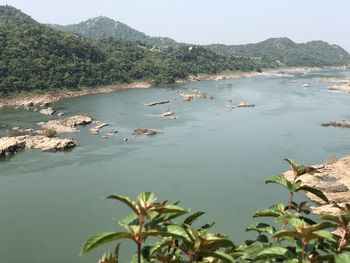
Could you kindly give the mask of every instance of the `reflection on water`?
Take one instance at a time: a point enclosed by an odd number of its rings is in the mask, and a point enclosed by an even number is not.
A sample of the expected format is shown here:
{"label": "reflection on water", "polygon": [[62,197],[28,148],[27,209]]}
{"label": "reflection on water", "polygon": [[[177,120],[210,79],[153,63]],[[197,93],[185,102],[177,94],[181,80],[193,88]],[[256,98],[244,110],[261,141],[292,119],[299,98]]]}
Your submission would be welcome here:
{"label": "reflection on water", "polygon": [[[254,210],[286,199],[285,192],[272,186],[265,186],[263,180],[288,168],[282,159],[289,156],[307,164],[320,163],[332,156],[339,157],[350,153],[350,130],[320,127],[320,123],[340,118],[350,118],[349,95],[326,92],[327,85],[316,80],[320,77],[342,76],[350,73],[334,72],[319,73],[299,74],[292,78],[249,78],[235,80],[196,82],[180,85],[171,85],[148,89],[126,90],[110,94],[101,94],[62,101],[53,106],[67,115],[89,113],[96,119],[111,123],[100,135],[90,135],[87,127],[82,127],[80,133],[66,135],[79,140],[79,147],[68,152],[44,153],[37,151],[24,151],[8,161],[0,161],[0,234],[0,253],[3,262],[54,263],[96,262],[103,249],[83,257],[77,256],[81,246],[88,236],[95,232],[112,230],[116,227],[111,218],[119,218],[127,212],[127,208],[100,198],[112,193],[119,193],[134,196],[142,191],[154,191],[161,199],[182,200],[183,206],[208,212],[207,220],[217,220],[216,230],[228,232],[235,242],[242,241],[245,234],[243,229],[252,222],[251,215]],[[52,118],[36,113],[10,109],[0,110],[0,124],[30,128],[37,122]],[[180,89],[199,89],[214,96],[215,100],[195,100],[191,102],[182,102],[178,94]],[[131,130],[137,127],[142,127],[160,130],[165,133],[152,137],[134,137]],[[254,103],[256,107],[228,111],[226,107],[229,99]],[[172,99],[172,103],[153,107],[144,107],[143,102]],[[154,117],[167,109],[175,112],[177,119],[173,120]],[[119,130],[119,135],[109,139],[102,138],[103,133],[111,130]],[[125,262],[134,247],[127,247],[122,257]],[[313,87],[306,89],[300,86],[307,81]],[[128,142],[123,141],[124,137],[130,138]]]}

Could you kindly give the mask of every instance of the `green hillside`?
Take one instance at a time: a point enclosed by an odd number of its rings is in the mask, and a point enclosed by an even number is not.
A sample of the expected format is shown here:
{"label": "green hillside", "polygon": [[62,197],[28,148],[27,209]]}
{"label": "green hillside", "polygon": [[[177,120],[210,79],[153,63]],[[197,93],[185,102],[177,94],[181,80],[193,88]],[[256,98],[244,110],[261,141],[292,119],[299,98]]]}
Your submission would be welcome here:
{"label": "green hillside", "polygon": [[132,28],[125,24],[106,17],[100,16],[101,17],[92,18],[77,24],[68,25],[64,26],[58,25],[48,25],[54,28],[62,31],[77,34],[88,38],[97,39],[103,39],[111,37],[131,41],[138,41],[146,43],[150,45],[161,46],[174,46],[179,45],[177,42],[169,38],[163,37],[151,37]]}
{"label": "green hillside", "polygon": [[335,45],[331,45],[323,41],[315,41],[299,44],[294,42],[287,38],[272,38],[256,44],[236,45],[224,45],[216,44],[204,46],[207,48],[221,55],[228,56],[232,55],[239,56],[260,58],[265,65],[273,67],[274,66],[336,66],[350,63],[350,54],[339,46]]}
{"label": "green hillside", "polygon": [[159,83],[167,83],[179,78],[184,78],[191,74],[205,73],[209,74],[227,70],[252,70],[260,65],[252,59],[222,56],[198,46],[189,47],[169,48],[157,49],[146,44],[115,39],[94,40],[59,31],[38,23],[15,8],[8,6],[0,6],[0,32],[1,36],[0,53],[0,93],[5,94],[17,92],[36,90],[48,90],[64,88],[71,88],[90,87],[115,83],[123,83],[138,80],[149,80]]}

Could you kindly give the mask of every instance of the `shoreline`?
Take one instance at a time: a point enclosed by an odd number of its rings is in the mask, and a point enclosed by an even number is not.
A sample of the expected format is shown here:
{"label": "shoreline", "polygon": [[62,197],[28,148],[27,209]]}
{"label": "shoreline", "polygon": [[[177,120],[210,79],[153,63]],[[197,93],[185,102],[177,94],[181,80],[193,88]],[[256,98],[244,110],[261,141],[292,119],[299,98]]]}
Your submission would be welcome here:
{"label": "shoreline", "polygon": [[[0,109],[4,107],[17,107],[33,105],[47,105],[65,99],[90,95],[115,92],[119,90],[141,88],[149,88],[162,84],[156,84],[151,81],[138,81],[130,83],[116,84],[91,88],[84,88],[77,90],[67,90],[67,89],[35,94],[35,92],[26,94],[16,94],[9,97],[8,98],[0,97]],[[200,74],[196,76],[189,76],[188,78],[175,81],[176,84],[186,83],[194,81],[218,81],[222,80],[254,77],[263,76],[261,77],[278,76],[283,76],[288,77],[290,73],[302,73],[318,71],[322,70],[322,68],[303,67],[291,67],[289,68],[267,69],[262,72],[248,71],[250,72],[226,72],[210,75]]]}

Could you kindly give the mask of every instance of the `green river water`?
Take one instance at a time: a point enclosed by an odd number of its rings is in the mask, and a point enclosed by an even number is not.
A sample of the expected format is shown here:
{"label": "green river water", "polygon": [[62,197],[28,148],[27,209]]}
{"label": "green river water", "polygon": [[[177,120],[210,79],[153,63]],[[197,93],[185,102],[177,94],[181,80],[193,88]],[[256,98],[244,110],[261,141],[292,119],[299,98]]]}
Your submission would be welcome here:
{"label": "green river water", "polygon": [[[282,158],[290,157],[306,164],[320,163],[331,157],[341,157],[350,154],[350,129],[320,127],[320,123],[341,118],[350,119],[350,95],[326,92],[327,85],[317,81],[318,77],[350,76],[349,72],[324,71],[315,73],[298,74],[293,77],[258,77],[219,81],[204,81],[142,89],[128,90],[64,100],[52,105],[59,111],[64,111],[67,116],[88,113],[96,119],[111,123],[98,135],[91,135],[86,127],[82,127],[80,133],[64,135],[78,139],[79,146],[70,151],[51,153],[30,150],[19,153],[9,160],[0,161],[0,257],[2,263],[70,263],[95,262],[108,246],[82,257],[78,256],[81,246],[91,234],[119,229],[112,218],[122,218],[129,210],[121,204],[101,198],[112,193],[128,195],[134,198],[141,191],[154,191],[160,200],[182,201],[182,206],[195,210],[205,210],[208,214],[202,219],[217,222],[214,230],[226,232],[235,243],[245,240],[244,228],[255,221],[250,216],[257,208],[264,208],[278,201],[285,201],[288,197],[285,192],[277,187],[264,184],[264,180],[289,168]],[[12,109],[0,110],[0,123],[8,126],[35,127],[35,123],[52,118],[37,113]],[[177,92],[185,89],[199,89],[215,97],[214,100],[195,100],[191,102],[182,102]],[[134,137],[130,134],[135,126],[160,130],[165,133],[152,137]],[[256,108],[245,108],[229,111],[225,108],[230,97],[234,102],[245,101],[256,104]],[[121,262],[128,262],[130,255],[135,249],[129,242],[122,246]],[[169,109],[176,113],[177,119],[173,120],[163,119],[155,115]],[[147,107],[141,103],[169,99],[171,104]],[[101,135],[111,130],[119,130],[119,136],[105,140]],[[306,89],[301,86],[307,80],[313,87]],[[123,137],[129,137],[128,143],[123,141]]]}

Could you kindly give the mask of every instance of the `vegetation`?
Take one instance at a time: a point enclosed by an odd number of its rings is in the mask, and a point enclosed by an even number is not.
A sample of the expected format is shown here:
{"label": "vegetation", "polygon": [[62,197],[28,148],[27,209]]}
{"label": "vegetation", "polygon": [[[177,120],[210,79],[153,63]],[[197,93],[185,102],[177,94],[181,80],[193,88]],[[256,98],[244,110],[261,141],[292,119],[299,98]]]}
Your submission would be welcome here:
{"label": "vegetation", "polygon": [[272,38],[256,44],[238,45],[227,46],[218,44],[205,46],[208,49],[225,56],[233,55],[247,57],[254,57],[261,60],[261,63],[266,67],[291,66],[308,66],[312,67],[315,66],[319,67],[326,66],[338,66],[350,64],[350,54],[339,46],[335,45],[331,45],[322,41],[313,41],[306,43],[299,44],[294,42],[287,38]]}
{"label": "vegetation", "polygon": [[150,45],[161,46],[174,46],[181,45],[174,40],[164,37],[151,37],[130,27],[127,25],[118,21],[116,21],[107,17],[100,16],[95,18],[89,19],[78,24],[66,25],[67,26],[55,25],[47,25],[53,28],[66,32],[77,34],[86,37],[86,38],[99,39],[115,38],[129,41],[138,42],[142,42],[146,43]]}
{"label": "vegetation", "polygon": [[245,58],[229,57],[222,56],[198,46],[158,49],[146,44],[126,41],[113,38],[101,40],[90,40],[72,34],[61,32],[40,24],[13,7],[5,6],[0,6],[0,93],[7,94],[15,92],[38,90],[47,91],[51,89],[91,87],[116,83],[125,83],[137,80],[148,80],[157,83],[167,83],[179,78],[184,78],[192,74],[208,74],[215,73],[225,70],[252,70],[258,66],[254,60]]}
{"label": "vegetation", "polygon": [[[203,47],[223,56],[233,56],[250,58],[254,58],[265,67],[294,66],[332,66],[345,65],[350,63],[350,54],[337,45],[331,45],[322,41],[313,41],[306,43],[299,44],[294,42],[287,38],[272,38],[256,44],[236,45],[224,45],[216,44],[204,46]],[[96,39],[104,39],[112,37],[124,40],[142,42],[159,47],[176,47],[186,45],[168,38],[156,37],[150,37],[141,32],[137,31],[122,23],[118,22],[106,17],[98,17],[73,25],[62,26],[58,25],[49,25],[52,27],[63,31],[77,34],[86,37]]]}
{"label": "vegetation", "polygon": [[339,65],[349,61],[349,54],[337,46],[331,46],[322,42],[315,42],[299,45],[287,40],[270,40],[254,45],[248,45],[236,47],[214,46],[208,46],[210,50],[201,46],[175,45],[172,41],[162,38],[151,38],[130,28],[124,24],[102,17],[90,20],[74,26],[67,26],[67,31],[75,32],[79,29],[81,34],[92,38],[87,38],[69,33],[62,32],[41,24],[11,6],[0,6],[0,94],[6,94],[39,90],[46,91],[65,88],[74,89],[120,83],[127,83],[140,80],[146,80],[156,83],[168,83],[190,75],[219,73],[225,71],[261,71],[261,67],[273,67],[281,65],[296,66],[304,65],[308,66]]}
{"label": "vegetation", "polygon": [[315,215],[311,215],[306,200],[298,204],[294,199],[295,195],[301,191],[312,193],[327,203],[327,198],[320,190],[305,185],[297,178],[307,171],[305,167],[290,159],[286,159],[294,173],[294,178],[290,181],[281,175],[271,177],[266,183],[273,183],[284,187],[289,193],[288,204],[277,203],[266,209],[259,210],[254,213],[254,218],[272,218],[273,221],[265,222],[251,225],[245,230],[257,233],[256,239],[246,241],[244,245],[235,245],[226,234],[208,232],[215,223],[209,223],[199,227],[194,226],[195,221],[205,212],[196,212],[188,215],[188,211],[180,207],[178,203],[170,204],[166,201],[158,203],[154,194],[148,192],[140,194],[135,201],[120,195],[112,195],[106,198],[119,201],[125,204],[132,210],[132,214],[117,222],[126,230],[123,232],[105,232],[93,236],[85,243],[80,254],[84,254],[95,248],[107,243],[113,242],[116,247],[114,252],[106,252],[99,263],[117,263],[121,240],[128,239],[134,241],[137,251],[131,262],[217,262],[239,262],[246,263],[251,262],[264,263],[273,262],[296,263],[308,263],[331,262],[339,263],[350,262],[350,203],[344,207],[339,207],[341,212],[340,216],[328,215],[315,219]]}

